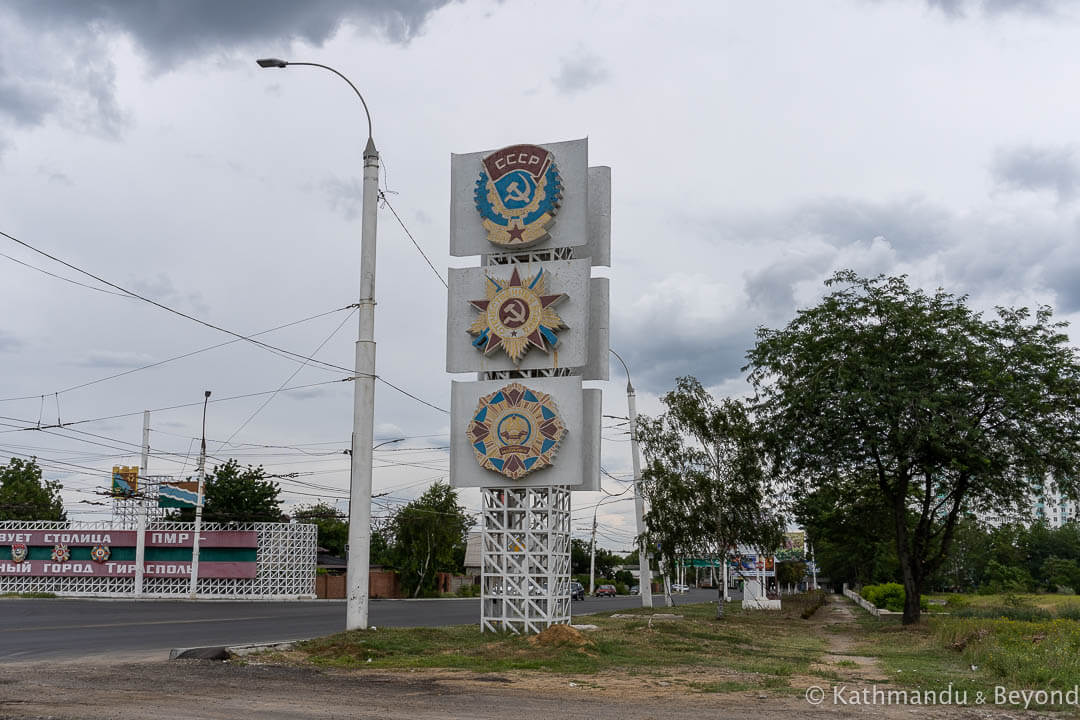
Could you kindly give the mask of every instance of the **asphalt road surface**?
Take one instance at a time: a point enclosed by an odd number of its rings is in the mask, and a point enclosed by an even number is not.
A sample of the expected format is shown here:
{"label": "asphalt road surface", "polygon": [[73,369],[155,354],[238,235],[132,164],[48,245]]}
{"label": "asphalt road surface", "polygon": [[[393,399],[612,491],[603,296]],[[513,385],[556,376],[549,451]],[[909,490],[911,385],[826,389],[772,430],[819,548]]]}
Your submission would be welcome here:
{"label": "asphalt road surface", "polygon": [[[170,648],[288,641],[330,634],[344,629],[345,601],[254,602],[57,599],[0,599],[0,662],[73,659],[102,656],[118,659],[143,659],[167,657]],[[370,605],[369,622],[373,626],[404,627],[474,624],[479,622],[479,599],[373,600]],[[641,606],[638,596],[613,598],[590,598],[572,603],[574,616]],[[715,600],[713,590],[692,590],[686,594],[674,596],[676,604]],[[654,607],[663,609],[663,596],[655,595]]]}

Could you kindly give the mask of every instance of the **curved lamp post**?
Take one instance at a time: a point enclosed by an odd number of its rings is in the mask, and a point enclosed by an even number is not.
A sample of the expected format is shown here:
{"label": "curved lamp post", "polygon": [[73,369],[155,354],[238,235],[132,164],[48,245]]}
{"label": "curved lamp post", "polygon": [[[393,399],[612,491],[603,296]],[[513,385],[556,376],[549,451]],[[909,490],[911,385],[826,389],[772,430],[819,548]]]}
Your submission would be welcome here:
{"label": "curved lamp post", "polygon": [[290,62],[276,58],[264,58],[256,61],[261,68],[285,68],[291,66],[310,66],[328,70],[342,79],[350,86],[362,103],[368,123],[368,139],[364,150],[363,203],[361,233],[360,293],[358,303],[359,328],[355,351],[354,407],[351,452],[348,576],[346,630],[366,629],[368,625],[373,434],[375,365],[376,347],[374,337],[374,306],[379,156],[373,140],[371,116],[365,100],[355,85],[336,69],[318,63]]}
{"label": "curved lamp post", "polygon": [[631,437],[636,525],[638,535],[639,567],[639,592],[642,602],[642,607],[653,608],[651,584],[651,571],[644,534],[645,530],[643,521],[644,509],[643,493],[641,485],[641,471],[639,450],[636,429],[637,417],[635,392],[631,382],[629,369],[626,363],[615,350],[609,348],[610,352],[617,358],[622,365],[627,377],[628,420]]}

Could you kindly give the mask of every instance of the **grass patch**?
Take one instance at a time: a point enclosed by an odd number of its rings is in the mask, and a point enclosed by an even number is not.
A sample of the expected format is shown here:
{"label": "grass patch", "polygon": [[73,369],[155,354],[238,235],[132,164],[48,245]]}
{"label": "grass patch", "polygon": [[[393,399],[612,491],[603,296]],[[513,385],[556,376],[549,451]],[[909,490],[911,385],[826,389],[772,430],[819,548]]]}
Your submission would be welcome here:
{"label": "grass patch", "polygon": [[703,692],[727,692],[744,689],[787,687],[790,676],[807,673],[824,651],[825,643],[819,633],[808,633],[806,624],[797,618],[804,604],[797,602],[783,612],[743,611],[740,606],[726,605],[723,619],[715,619],[716,606],[712,603],[679,606],[672,611],[683,616],[682,620],[649,622],[649,610],[619,611],[640,617],[616,619],[602,615],[590,615],[588,622],[599,626],[599,630],[582,633],[580,641],[554,645],[537,644],[533,638],[507,634],[480,633],[476,625],[432,628],[384,628],[374,631],[352,631],[296,644],[296,648],[306,662],[325,667],[377,669],[450,669],[489,673],[523,670],[587,676],[610,670],[656,675],[678,668],[716,669],[717,673],[731,678],[716,683],[704,682],[689,686]]}
{"label": "grass patch", "polygon": [[954,616],[933,616],[914,626],[903,627],[896,618],[878,620],[860,617],[857,628],[857,653],[877,659],[891,684],[923,690],[945,690],[950,684],[958,692],[966,692],[972,699],[979,691],[989,697],[997,685],[1013,690],[1070,690],[1080,683],[1080,622],[1062,618],[1022,621],[1003,618],[961,617]]}
{"label": "grass patch", "polygon": [[0,598],[38,599],[53,599],[57,598],[57,594],[50,592],[8,592],[0,594]]}

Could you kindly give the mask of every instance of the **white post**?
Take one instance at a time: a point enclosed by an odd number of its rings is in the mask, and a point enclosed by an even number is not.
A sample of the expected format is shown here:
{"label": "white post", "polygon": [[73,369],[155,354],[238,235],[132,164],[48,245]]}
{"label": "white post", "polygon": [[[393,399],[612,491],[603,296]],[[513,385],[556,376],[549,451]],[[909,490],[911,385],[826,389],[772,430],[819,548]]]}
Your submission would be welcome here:
{"label": "white post", "polygon": [[810,559],[812,571],[813,583],[813,588],[811,589],[817,590],[816,567],[816,563],[814,559],[813,550],[811,545],[810,547]]}
{"label": "white post", "polygon": [[206,445],[205,432],[206,406],[212,391],[206,390],[204,394],[204,403],[201,445],[198,468],[197,504],[195,511],[195,520],[189,592],[190,597],[193,601],[197,596],[197,587],[202,519],[204,500]]}
{"label": "white post", "polygon": [[136,544],[135,567],[135,574],[134,597],[141,598],[143,594],[144,568],[145,556],[145,542],[146,520],[145,515],[139,514],[137,518],[137,531]]}
{"label": "white post", "polygon": [[346,630],[366,629],[368,625],[371,499],[376,344],[374,338],[377,206],[378,194],[379,156],[370,135],[364,153],[363,201],[361,233],[361,254],[358,340],[355,347],[354,409],[351,451],[349,549],[347,564],[347,580],[348,584]]}
{"label": "white post", "polygon": [[730,602],[730,598],[728,586],[728,563],[725,555],[722,559],[722,572],[723,594],[725,602]]}
{"label": "white post", "polygon": [[636,409],[636,398],[634,389],[630,382],[628,373],[627,391],[629,426],[631,441],[634,487],[636,529],[640,539],[638,544],[639,558],[639,584],[642,607],[653,608],[653,601],[651,587],[651,572],[646,543],[644,539],[644,503],[641,479],[640,457],[636,431],[637,414]]}
{"label": "white post", "polygon": [[148,472],[148,462],[150,446],[150,410],[144,410],[143,420],[142,451],[140,469],[140,478],[144,480]]}
{"label": "white post", "polygon": [[592,529],[590,563],[590,581],[588,595],[594,595],[596,541],[596,535],[597,523],[595,509]]}

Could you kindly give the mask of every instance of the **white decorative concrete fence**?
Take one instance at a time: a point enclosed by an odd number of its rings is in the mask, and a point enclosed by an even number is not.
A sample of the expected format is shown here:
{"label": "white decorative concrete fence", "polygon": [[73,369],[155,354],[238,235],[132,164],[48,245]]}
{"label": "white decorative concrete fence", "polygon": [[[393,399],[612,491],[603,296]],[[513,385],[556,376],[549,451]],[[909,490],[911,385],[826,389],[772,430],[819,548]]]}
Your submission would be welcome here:
{"label": "white decorative concrete fence", "polygon": [[882,611],[864,598],[858,593],[849,589],[847,583],[843,583],[843,594],[864,609],[876,617],[880,617]]}
{"label": "white decorative concrete fence", "polygon": [[[198,598],[267,600],[315,598],[315,586],[317,526],[308,524],[272,523],[202,523],[202,537],[215,533],[255,533],[258,542],[254,550],[254,577],[219,576],[206,578],[201,564],[197,590]],[[49,592],[64,596],[135,597],[136,579],[129,575],[101,575],[92,561],[48,562],[55,574],[20,572],[31,560],[14,563],[15,544],[25,543],[23,536],[49,538],[46,542],[66,543],[65,538],[79,536],[103,538],[110,534],[132,533],[115,528],[111,523],[89,523],[0,521],[0,593]],[[141,597],[175,598],[188,596],[190,578],[173,573],[169,576],[144,576]],[[194,531],[194,524],[154,521],[146,526],[146,536],[186,534],[189,538]],[[184,558],[169,562],[173,565],[190,567],[190,549]],[[95,574],[75,575],[88,566]]]}

